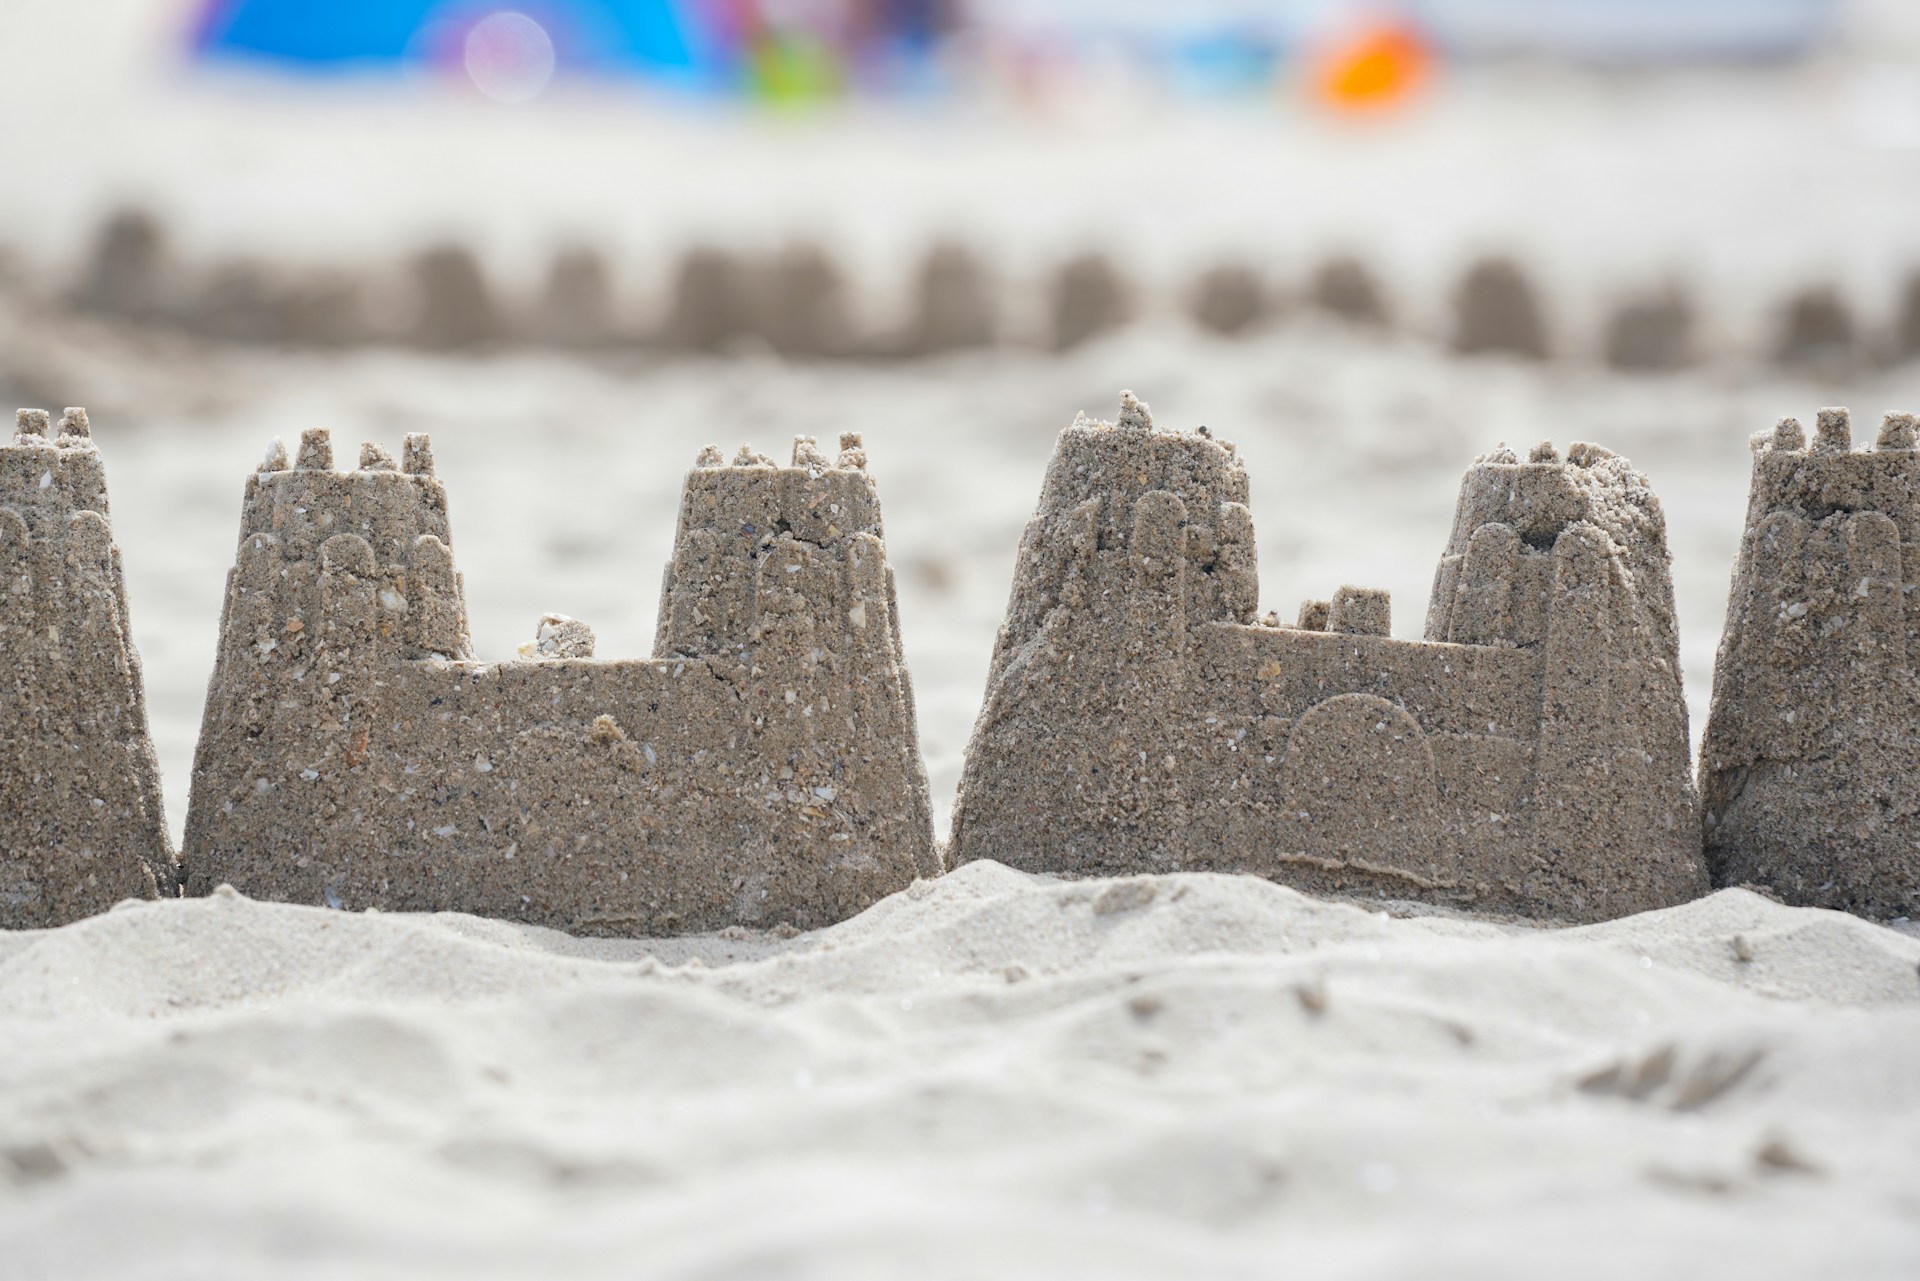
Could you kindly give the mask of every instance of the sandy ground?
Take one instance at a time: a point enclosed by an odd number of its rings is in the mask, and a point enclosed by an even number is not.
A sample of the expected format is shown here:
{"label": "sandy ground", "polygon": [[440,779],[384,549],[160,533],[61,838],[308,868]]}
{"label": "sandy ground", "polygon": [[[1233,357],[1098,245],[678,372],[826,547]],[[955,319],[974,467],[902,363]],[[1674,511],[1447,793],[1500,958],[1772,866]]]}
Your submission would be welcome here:
{"label": "sandy ground", "polygon": [[53,934],[0,936],[0,1254],[10,1278],[501,1277],[859,1278],[930,1277],[1912,1277],[1920,1265],[1920,940],[1840,915],[1781,908],[1740,890],[1602,927],[1543,932],[1326,905],[1256,880],[1202,875],[1059,885],[980,862],[814,935],[606,944],[460,916],[351,915],[223,898],[127,907]]}

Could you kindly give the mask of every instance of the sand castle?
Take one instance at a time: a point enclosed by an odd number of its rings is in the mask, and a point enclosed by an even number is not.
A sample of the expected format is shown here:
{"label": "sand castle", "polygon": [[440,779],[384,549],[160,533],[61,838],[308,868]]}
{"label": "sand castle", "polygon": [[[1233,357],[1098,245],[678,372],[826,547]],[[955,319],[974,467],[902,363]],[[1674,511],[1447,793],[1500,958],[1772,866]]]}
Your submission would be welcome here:
{"label": "sand castle", "polygon": [[50,927],[102,911],[120,899],[174,893],[176,872],[162,815],[156,758],[150,741],[138,658],[129,637],[121,559],[109,526],[105,476],[84,409],[67,409],[55,426],[44,410],[20,410],[13,439],[0,445],[0,683],[0,929]]}
{"label": "sand castle", "polygon": [[1386,594],[1350,587],[1304,607],[1297,626],[1257,620],[1257,577],[1247,475],[1231,446],[1206,434],[1157,431],[1144,405],[1126,394],[1117,423],[1078,420],[1062,434],[1021,549],[1010,605],[991,665],[988,694],[967,753],[949,862],[994,858],[1028,870],[1096,874],[1207,869],[1256,872],[1304,889],[1421,898],[1494,910],[1593,920],[1683,901],[1704,890],[1663,515],[1643,476],[1602,448],[1575,444],[1564,461],[1543,445],[1525,463],[1505,449],[1475,462],[1465,476],[1453,534],[1438,569],[1423,643],[1392,639]]}
{"label": "sand castle", "polygon": [[858,437],[844,437],[836,460],[802,437],[787,468],[746,449],[730,464],[710,446],[687,479],[660,608],[655,658],[598,660],[586,625],[550,615],[527,657],[496,663],[473,658],[445,502],[425,436],[409,436],[400,461],[366,445],[357,471],[334,471],[328,433],[308,431],[291,463],[278,443],[246,487],[241,533],[196,760],[183,856],[187,893],[205,893],[223,881],[252,896],[355,908],[444,909],[520,919],[585,933],[660,934],[740,924],[814,926],[847,916],[939,867],[876,491]]}
{"label": "sand castle", "polygon": [[1920,461],[1913,415],[1889,415],[1871,451],[1854,452],[1847,412],[1822,409],[1811,444],[1792,418],[1756,438],[1747,523],[1734,576],[1701,761],[1705,847],[1716,885],[1759,883],[1795,903],[1836,908],[1880,918],[1913,914],[1920,905],[1920,782],[1913,769],[1920,742],[1920,593]]}
{"label": "sand castle", "polygon": [[[1209,870],[1254,872],[1304,889],[1593,920],[1681,902],[1716,884],[1761,883],[1793,901],[1889,918],[1920,905],[1920,789],[1906,765],[1920,745],[1919,574],[1920,422],[1889,415],[1872,451],[1853,452],[1845,410],[1822,410],[1812,445],[1792,419],[1756,440],[1752,494],[1694,799],[1663,514],[1643,475],[1595,445],[1494,452],[1468,468],[1420,642],[1393,639],[1386,593],[1349,586],[1305,604],[1292,625],[1260,613],[1248,477],[1232,446],[1206,432],[1162,432],[1129,393],[1115,423],[1078,420],[1062,434],[1032,519],[965,766],[948,857],[1068,874]],[[84,411],[22,411],[0,476],[0,929],[62,924],[131,897],[208,892],[224,881],[253,896],[343,907],[471,911],[597,934],[830,923],[940,869],[876,490],[857,436],[832,459],[802,436],[787,467],[745,448],[731,461],[709,446],[687,478],[652,658],[598,659],[589,624],[549,613],[515,660],[476,660],[429,441],[410,435],[398,460],[367,444],[354,471],[334,470],[329,433],[308,431],[291,460],[278,441],[250,480],[196,761],[183,857],[171,856],[101,467]]]}

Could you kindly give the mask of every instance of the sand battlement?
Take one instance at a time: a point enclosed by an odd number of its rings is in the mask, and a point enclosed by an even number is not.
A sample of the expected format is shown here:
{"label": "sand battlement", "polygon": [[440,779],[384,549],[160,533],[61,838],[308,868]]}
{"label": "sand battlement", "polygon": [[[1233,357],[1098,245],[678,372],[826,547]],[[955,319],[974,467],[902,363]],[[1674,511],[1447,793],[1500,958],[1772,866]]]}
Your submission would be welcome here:
{"label": "sand battlement", "polygon": [[225,634],[243,630],[259,654],[299,654],[317,639],[304,633],[309,622],[345,613],[366,613],[362,620],[339,619],[342,627],[365,626],[383,650],[408,658],[471,656],[463,593],[450,553],[445,489],[434,476],[430,440],[421,434],[407,436],[402,471],[378,445],[363,445],[358,471],[335,471],[331,435],[325,428],[304,431],[291,465],[284,444],[276,439],[245,487],[240,546],[229,585]]}
{"label": "sand battlement", "polygon": [[1913,780],[1912,762],[1920,741],[1920,681],[1913,666],[1920,644],[1920,463],[1912,415],[1888,414],[1872,450],[1853,451],[1846,410],[1821,410],[1812,442],[1793,418],[1755,439],[1749,508],[1715,672],[1713,702],[1701,759],[1706,850],[1717,884],[1765,883],[1795,902],[1886,917],[1920,909],[1920,785]]}
{"label": "sand battlement", "polygon": [[1920,514],[1913,497],[1920,480],[1920,452],[1916,452],[1916,418],[1906,414],[1887,414],[1871,448],[1856,450],[1852,444],[1849,413],[1844,409],[1821,409],[1811,442],[1798,420],[1786,418],[1770,431],[1754,435],[1749,442],[1753,455],[1753,479],[1748,520],[1761,513],[1791,513],[1813,522],[1841,513],[1879,512],[1895,522],[1904,543],[1920,537]]}
{"label": "sand battlement", "polygon": [[804,436],[786,468],[745,447],[732,464],[710,446],[688,474],[662,596],[656,656],[626,660],[595,659],[588,625],[549,614],[520,658],[486,663],[473,656],[442,489],[426,437],[409,437],[398,469],[370,445],[357,472],[334,472],[326,433],[307,432],[291,468],[278,448],[246,483],[241,537],[197,759],[184,855],[190,893],[227,881],[258,896],[357,906],[468,910],[591,932],[670,932],[736,923],[814,925],[841,918],[939,867],[877,498],[858,438],[846,437],[835,461]]}
{"label": "sand battlement", "polygon": [[[790,466],[783,467],[745,447],[729,464],[715,447],[705,450],[685,481],[674,556],[666,571],[655,652],[689,657],[741,655],[779,618],[758,605],[772,571],[796,585],[813,583],[826,560],[843,560],[861,585],[834,613],[829,609],[810,624],[843,634],[851,644],[866,636],[870,620],[862,600],[891,591],[884,558],[879,500],[858,435],[843,435],[838,458],[830,461],[812,436],[796,437]],[[823,601],[847,595],[835,585],[822,583]],[[870,624],[883,627],[891,608],[874,610]]]}
{"label": "sand battlement", "polygon": [[1526,463],[1505,449],[1475,462],[1464,477],[1455,527],[1438,569],[1425,642],[1391,638],[1387,593],[1351,586],[1302,607],[1299,624],[1255,623],[1257,580],[1246,472],[1230,447],[1206,434],[1160,432],[1138,400],[1126,395],[1115,424],[1078,420],[1062,433],[1028,531],[956,808],[951,861],[990,857],[1035,870],[1081,873],[1192,869],[1256,871],[1309,889],[1372,890],[1551,915],[1600,917],[1683,900],[1702,888],[1663,515],[1644,478],[1606,450],[1576,444],[1564,461],[1545,445]]}
{"label": "sand battlement", "polygon": [[99,911],[125,897],[150,897],[174,887],[174,864],[162,816],[157,766],[148,732],[139,660],[130,640],[122,567],[109,522],[105,478],[85,409],[69,408],[55,424],[44,410],[21,409],[14,436],[0,443],[0,683],[0,929],[54,925]]}
{"label": "sand battlement", "polygon": [[91,511],[107,517],[107,498],[104,471],[92,439],[86,410],[69,407],[55,424],[46,410],[18,409],[15,434],[0,439],[0,502],[18,514],[32,532],[49,531],[73,512]]}

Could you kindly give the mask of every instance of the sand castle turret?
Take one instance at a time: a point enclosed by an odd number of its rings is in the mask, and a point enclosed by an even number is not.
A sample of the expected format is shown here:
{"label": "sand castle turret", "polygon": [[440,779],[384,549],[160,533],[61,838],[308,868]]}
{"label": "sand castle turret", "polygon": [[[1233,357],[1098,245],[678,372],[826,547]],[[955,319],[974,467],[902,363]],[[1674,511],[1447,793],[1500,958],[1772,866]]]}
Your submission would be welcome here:
{"label": "sand castle turret", "polygon": [[1464,480],[1456,527],[1439,569],[1424,643],[1393,639],[1386,593],[1350,586],[1303,607],[1298,627],[1256,621],[1257,578],[1247,476],[1232,447],[1205,434],[1159,431],[1140,402],[1125,394],[1117,422],[1077,421],[1062,434],[1025,539],[984,705],[967,754],[950,855],[952,862],[991,857],[1033,870],[1078,873],[1212,869],[1256,872],[1306,889],[1409,897],[1589,920],[1682,901],[1703,890],[1663,517],[1643,477],[1603,449],[1576,445],[1564,461],[1545,446],[1524,462],[1507,450],[1476,462]]}
{"label": "sand castle turret", "polygon": [[462,910],[596,933],[660,933],[741,924],[813,926],[841,918],[939,868],[876,492],[858,438],[844,436],[837,460],[803,437],[785,468],[746,448],[732,464],[710,446],[688,477],[660,608],[657,656],[634,660],[594,659],[591,627],[549,614],[523,658],[491,664],[473,659],[444,496],[425,437],[409,437],[399,466],[370,448],[357,472],[335,472],[325,432],[308,432],[291,467],[278,447],[248,484],[241,537],[197,759],[184,855],[190,893],[227,881],[250,895],[340,906]]}
{"label": "sand castle turret", "polygon": [[121,899],[175,893],[174,865],[162,816],[157,767],[149,735],[139,661],[131,639],[119,550],[111,538],[104,473],[84,409],[67,409],[56,425],[44,410],[22,410],[11,439],[0,439],[0,710],[0,929],[51,927],[104,910]]}
{"label": "sand castle turret", "polygon": [[1878,918],[1913,914],[1920,905],[1920,779],[1913,766],[1920,747],[1920,506],[1920,464],[1914,416],[1888,415],[1871,450],[1854,451],[1846,410],[1820,410],[1812,442],[1792,418],[1752,440],[1753,470],[1747,521],[1731,591],[1701,761],[1705,847],[1716,885],[1765,884],[1793,903],[1842,909]]}

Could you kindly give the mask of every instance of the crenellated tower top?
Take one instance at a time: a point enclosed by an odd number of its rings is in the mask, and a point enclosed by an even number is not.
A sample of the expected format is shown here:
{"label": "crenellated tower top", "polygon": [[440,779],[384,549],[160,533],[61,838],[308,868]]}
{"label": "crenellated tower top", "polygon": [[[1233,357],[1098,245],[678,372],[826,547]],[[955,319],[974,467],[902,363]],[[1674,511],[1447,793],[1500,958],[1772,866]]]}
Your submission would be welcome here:
{"label": "crenellated tower top", "polygon": [[72,513],[88,510],[108,515],[105,475],[93,441],[86,409],[74,407],[65,410],[56,424],[46,410],[23,408],[16,412],[16,430],[10,440],[0,438],[0,489],[5,505],[15,508],[33,534],[50,533]]}
{"label": "crenellated tower top", "polygon": [[399,463],[384,449],[373,443],[362,446],[356,471],[335,471],[333,441],[327,428],[304,430],[291,465],[283,442],[275,440],[247,486],[241,539],[268,533],[276,536],[282,558],[297,561],[317,560],[320,547],[336,534],[351,533],[366,540],[381,565],[409,564],[416,540],[425,535],[450,544],[445,490],[434,474],[430,441],[424,434],[409,435]]}
{"label": "crenellated tower top", "polygon": [[1896,523],[1903,543],[1920,539],[1920,451],[1916,451],[1916,418],[1910,414],[1887,414],[1870,449],[1854,450],[1849,412],[1843,408],[1820,409],[1811,443],[1799,421],[1785,417],[1772,430],[1750,437],[1754,466],[1749,523],[1775,512],[1791,512],[1813,522],[1838,513],[1874,511],[1884,513]]}

